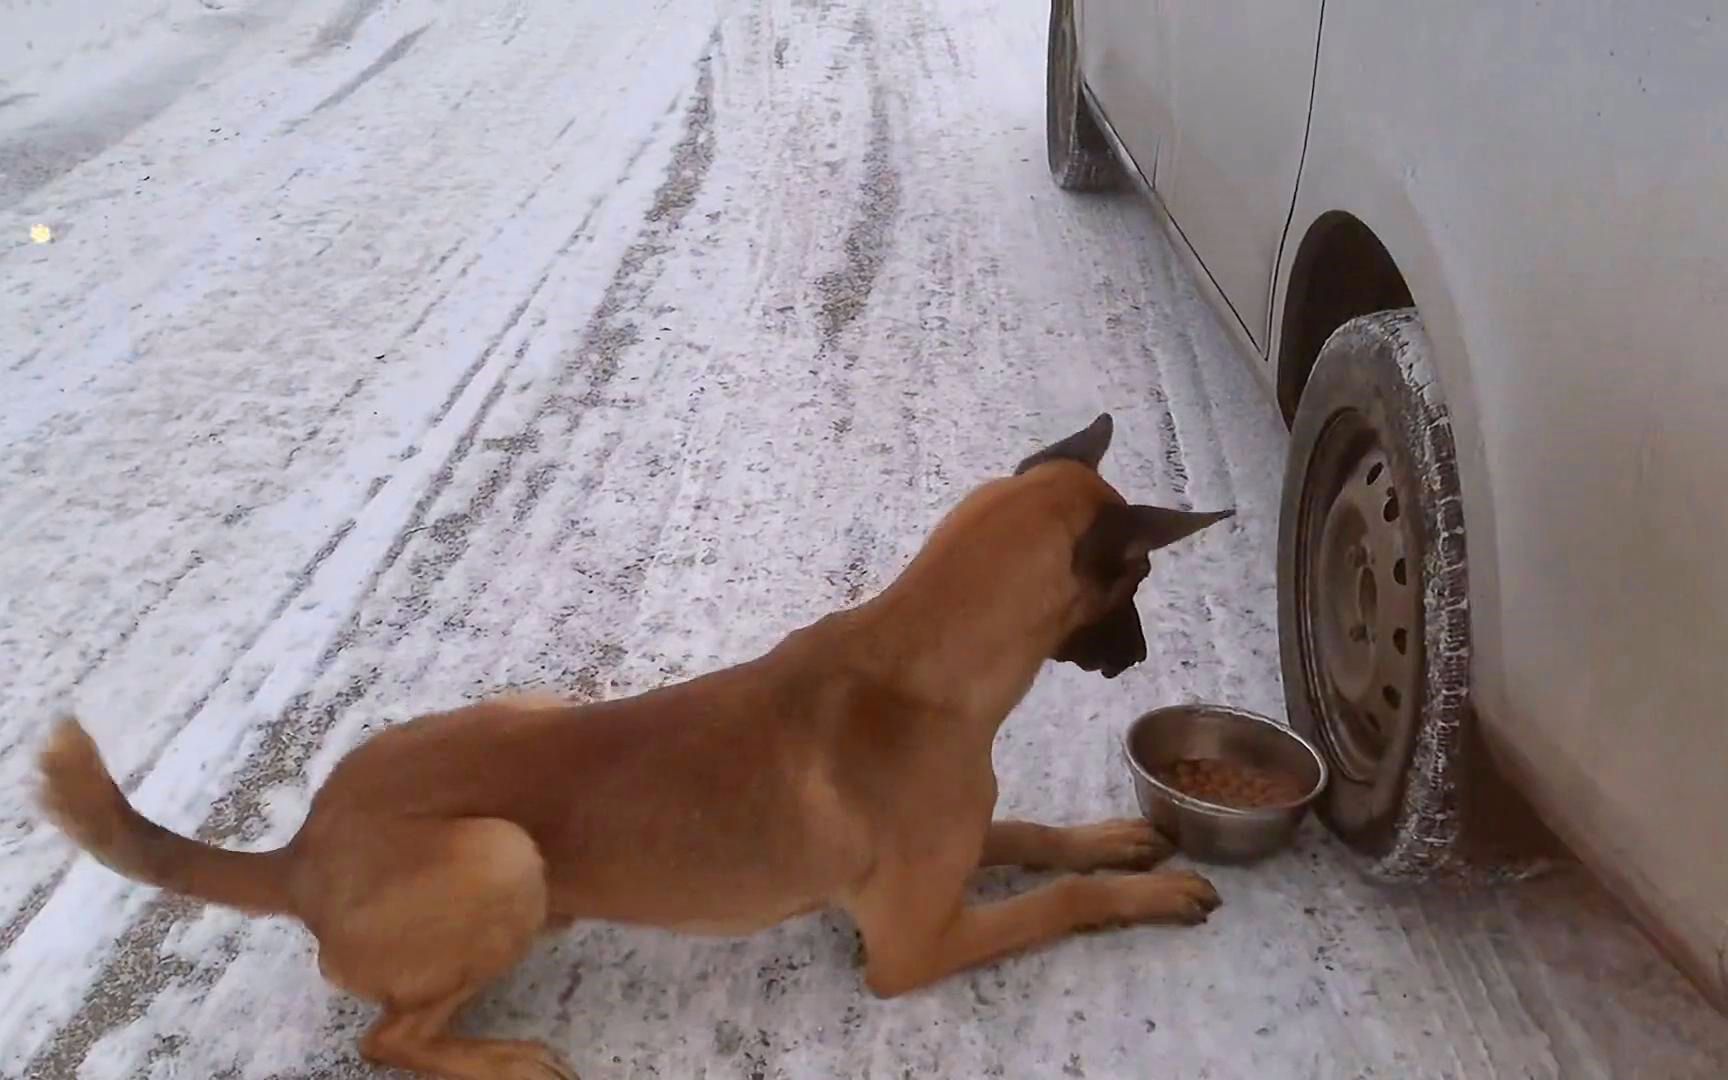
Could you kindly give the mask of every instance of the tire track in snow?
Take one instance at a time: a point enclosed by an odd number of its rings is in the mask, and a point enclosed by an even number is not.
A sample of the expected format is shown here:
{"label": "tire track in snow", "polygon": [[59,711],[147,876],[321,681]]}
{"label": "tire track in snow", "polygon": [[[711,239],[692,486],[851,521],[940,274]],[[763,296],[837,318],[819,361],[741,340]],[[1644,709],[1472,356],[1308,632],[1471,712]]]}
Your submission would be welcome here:
{"label": "tire track in snow", "polygon": [[[538,401],[525,430],[532,431],[555,416],[566,425],[543,469],[561,470],[566,451],[591,414],[612,404],[607,393],[631,351],[645,344],[641,324],[651,290],[661,277],[688,216],[703,190],[716,156],[714,64],[722,41],[718,26],[711,33],[696,64],[694,86],[682,115],[682,132],[637,235],[629,245],[582,332],[577,348],[557,367],[551,391]],[[614,638],[636,617],[641,605],[640,585],[647,572],[646,555],[604,573],[604,586],[629,600],[630,609],[614,622],[614,634],[588,644],[590,655],[562,676],[568,688],[585,698],[602,697],[608,680],[628,656]],[[560,501],[562,523],[552,543],[553,553],[566,553],[583,532],[583,508],[595,495],[623,438],[609,435],[585,460],[571,497]],[[657,550],[666,519],[662,516],[650,550]]]}
{"label": "tire track in snow", "polygon": [[[306,564],[293,574],[291,585],[230,653],[204,689],[168,724],[161,740],[140,767],[134,769],[121,785],[129,791],[135,789],[139,778],[151,771],[179,731],[198,713],[305,588],[319,567],[354,528],[354,520],[341,523]],[[475,377],[492,362],[498,345],[520,319],[523,311],[544,286],[550,269],[537,280],[522,302],[459,377],[427,425],[436,429]],[[97,653],[75,676],[65,693],[77,689],[111,654],[124,645],[188,574],[203,564],[203,558],[195,551],[189,561],[139,610],[116,639]],[[415,334],[458,287],[486,252],[483,243],[388,346],[394,351]],[[0,931],[0,943],[10,944],[41,908],[65,874],[64,862],[44,885],[35,886]],[[360,377],[326,411],[325,416],[288,451],[288,462],[320,432],[327,420],[349,405],[366,385],[367,376]],[[520,214],[558,172],[562,163],[555,162],[544,179],[529,188],[514,208]],[[21,741],[33,734],[20,729],[0,751],[0,761],[28,766],[21,757],[13,757]],[[551,263],[568,254],[574,242],[585,234],[593,210],[555,255]],[[440,254],[428,273],[434,277],[463,245],[459,240]],[[627,175],[651,141],[651,135],[637,149],[624,166]],[[368,503],[385,481],[379,477],[368,494]],[[488,242],[502,234],[507,222],[495,226]],[[520,360],[523,349],[518,350],[515,359]]]}
{"label": "tire track in snow", "polygon": [[[69,1077],[101,1038],[140,1017],[161,991],[198,973],[213,982],[233,959],[231,953],[212,966],[158,957],[169,931],[197,908],[173,897],[155,896],[123,935],[94,979],[81,1007],[26,1067],[27,1078]],[[195,835],[204,842],[228,844],[253,839],[266,822],[262,812],[264,795],[275,784],[298,775],[315,748],[348,707],[362,699],[380,677],[375,666],[351,678],[338,691],[315,704],[311,690],[298,693],[283,712],[263,727],[260,743]],[[448,486],[456,467],[473,448],[475,432],[506,385],[501,378],[494,386],[415,508],[362,597],[369,595],[379,576],[393,564],[423,524],[427,511]],[[318,658],[311,678],[323,675],[355,639],[353,617],[348,631],[339,634]],[[208,692],[195,703],[191,713],[201,712],[208,699]],[[258,637],[275,623],[270,619],[259,626]]]}
{"label": "tire track in snow", "polygon": [[[1276,512],[1277,506],[1244,508],[1229,454],[1230,437],[1218,423],[1214,401],[1218,384],[1247,382],[1246,372],[1209,372],[1206,357],[1228,356],[1231,346],[1221,326],[1207,325],[1214,347],[1202,351],[1196,325],[1178,321],[1169,326],[1167,356],[1175,362],[1161,367],[1171,389],[1166,415],[1171,443],[1180,453],[1184,478],[1183,505],[1189,509],[1236,508],[1240,516],[1220,526],[1211,540],[1214,561],[1235,562],[1251,559],[1269,534],[1275,539],[1275,524],[1269,530],[1263,521],[1249,523],[1241,515],[1245,509]],[[1276,634],[1269,620],[1243,617],[1240,589],[1234,602],[1226,597],[1227,587],[1240,585],[1237,574],[1195,575],[1201,587],[1183,593],[1177,608],[1198,632],[1186,631],[1178,638],[1191,648],[1180,663],[1188,668],[1210,668],[1218,673],[1206,692],[1221,699],[1280,714],[1281,700],[1244,700],[1255,695],[1251,688],[1268,660],[1276,671]],[[1148,260],[1147,271],[1165,278],[1175,287],[1193,290],[1193,284],[1182,279],[1172,246],[1177,240],[1166,237]],[[1202,506],[1187,491],[1196,483],[1204,493]],[[1202,448],[1191,474],[1187,466],[1194,447]],[[1253,597],[1276,605],[1276,590]],[[1201,307],[1197,294],[1192,307]]]}
{"label": "tire track in snow", "polygon": [[900,180],[890,160],[892,134],[889,123],[887,95],[877,55],[877,35],[866,11],[860,11],[853,23],[850,45],[861,54],[867,78],[869,105],[868,140],[863,159],[861,178],[853,200],[852,218],[842,243],[844,264],[820,276],[815,283],[821,302],[818,318],[823,354],[837,349],[842,333],[858,318],[869,301],[886,258],[893,224],[900,209]]}
{"label": "tire track in snow", "polygon": [[[539,437],[533,424],[515,436],[483,441],[479,433],[547,318],[542,312],[530,325],[356,601],[356,613],[319,657],[308,682],[323,676],[356,643],[395,645],[431,610],[430,594],[465,554],[474,529],[490,516],[521,455],[538,447]],[[619,369],[622,353],[640,339],[634,322],[622,318],[651,282],[654,260],[664,255],[699,192],[713,158],[711,59],[699,61],[696,88],[686,110],[684,132],[635,242],[630,246],[585,330],[581,344],[558,370],[559,387],[586,378],[586,390],[574,400],[579,407],[594,407]],[[168,935],[193,907],[172,897],[155,897],[125,933],[92,983],[83,1005],[25,1068],[30,1079],[70,1076],[102,1037],[141,1017],[159,993],[195,977],[207,985],[220,977],[236,954],[232,952],[204,964],[158,957]],[[321,700],[310,689],[298,693],[280,716],[265,726],[260,744],[195,835],[206,842],[230,844],[254,841],[267,824],[262,801],[273,787],[303,776],[309,759],[349,709],[364,699],[381,677],[377,666],[368,666]],[[391,612],[362,634],[361,613],[383,578],[424,530],[434,550],[415,554],[409,565],[407,593],[388,602]],[[503,454],[462,509],[427,519],[477,444]],[[486,346],[482,361],[465,373],[467,386],[544,289],[556,265],[585,233],[593,217],[592,209]],[[568,397],[549,393],[536,411],[535,422],[567,408]]]}
{"label": "tire track in snow", "polygon": [[[559,385],[589,380],[576,404],[592,408],[619,369],[620,353],[640,340],[635,324],[623,317],[646,284],[643,278],[695,200],[715,151],[712,133],[712,69],[706,56],[699,65],[695,93],[686,112],[686,127],[636,243],[630,246],[573,356],[560,366]],[[426,520],[479,440],[479,432],[546,318],[541,314],[532,323],[394,541],[358,601],[363,606],[421,531],[427,532],[436,550],[417,554],[410,566],[410,592],[391,605],[397,616],[382,620],[385,647],[398,640],[430,611],[430,593],[465,553],[473,528],[489,516],[520,455],[538,445],[532,428],[521,437],[491,443],[506,459],[493,467],[464,509]],[[187,905],[172,899],[154,899],[117,944],[81,1008],[26,1068],[27,1077],[67,1077],[106,1033],[137,1019],[163,989],[195,974],[188,961],[149,964],[169,932],[187,915]],[[323,701],[305,690],[264,730],[262,742],[196,834],[208,843],[250,842],[264,828],[263,799],[269,788],[301,775],[308,759],[343,715],[376,685],[381,673],[375,667],[350,678]],[[462,382],[468,386],[523,317],[559,262],[585,234],[594,213],[592,208],[491,340]],[[324,675],[362,635],[357,612],[314,664],[313,679]],[[220,977],[233,955],[196,969],[203,981]],[[547,396],[536,418],[557,412],[570,397]]]}
{"label": "tire track in snow", "polygon": [[[892,139],[887,92],[881,69],[878,36],[867,9],[860,9],[852,21],[847,46],[864,71],[868,106],[866,138],[859,179],[850,204],[851,217],[841,243],[842,263],[819,276],[813,284],[820,303],[816,318],[820,338],[815,363],[834,370],[829,382],[839,408],[832,427],[835,442],[845,442],[855,425],[857,350],[844,347],[843,335],[866,310],[889,254],[894,226],[900,212],[901,180],[891,160]],[[827,575],[847,607],[860,601],[872,584],[882,538],[874,522],[859,517],[846,526],[841,566]],[[916,459],[916,435],[908,424],[902,446]]]}
{"label": "tire track in snow", "polygon": [[[353,519],[339,525],[306,564],[292,574],[292,585],[225,657],[216,673],[175,719],[168,721],[160,739],[142,766],[133,769],[121,783],[128,791],[135,790],[139,778],[153,769],[172,740],[228,680],[266,632],[304,590],[319,567],[354,527]],[[166,588],[153,595],[128,621],[116,638],[96,653],[56,697],[66,697],[82,685],[113,654],[119,651],[190,573],[205,563],[197,552],[170,578]],[[488,245],[502,235],[510,221],[499,223],[449,281],[432,296],[402,332],[393,338],[386,351],[400,351],[451,296],[483,257]],[[10,944],[45,904],[64,877],[70,857],[25,895],[0,931],[0,948]],[[509,330],[508,324],[480,355],[478,361],[462,371],[455,386],[429,422],[429,427],[437,427],[481,368],[490,361],[498,341]],[[368,383],[363,375],[335,400],[318,423],[288,450],[286,465],[317,436],[329,419],[351,404]],[[30,764],[16,754],[22,741],[34,735],[21,724],[0,751],[0,758],[12,771]],[[546,176],[515,203],[515,210],[520,214],[558,172],[562,164],[556,161]],[[434,278],[467,241],[458,240],[438,255],[426,275]],[[253,509],[248,506],[226,514],[222,523],[233,526]],[[624,167],[627,175],[652,139],[645,139]],[[373,481],[365,501],[370,502],[388,479],[380,476]],[[27,837],[38,829],[32,821]],[[568,254],[568,242],[559,254]]]}
{"label": "tire track in snow", "polygon": [[331,109],[345,101],[372,80],[407,56],[431,24],[428,23],[401,36],[368,65],[326,97],[318,102],[305,116],[289,124],[287,130],[292,131],[319,114]]}

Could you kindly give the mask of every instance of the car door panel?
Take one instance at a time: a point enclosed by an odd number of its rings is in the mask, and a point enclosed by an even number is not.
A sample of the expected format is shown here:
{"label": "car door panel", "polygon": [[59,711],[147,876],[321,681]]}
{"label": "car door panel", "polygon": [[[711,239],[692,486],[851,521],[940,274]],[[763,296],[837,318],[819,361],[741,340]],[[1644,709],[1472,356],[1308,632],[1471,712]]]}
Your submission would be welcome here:
{"label": "car door panel", "polygon": [[1104,110],[1111,125],[1147,181],[1154,182],[1160,143],[1171,130],[1165,0],[1078,0],[1081,67],[1084,81]]}
{"label": "car door panel", "polygon": [[1159,30],[1168,67],[1169,135],[1160,148],[1156,188],[1181,233],[1195,251],[1256,344],[1263,350],[1268,342],[1272,282],[1298,176],[1307,121],[1321,13],[1321,0],[1166,0]]}

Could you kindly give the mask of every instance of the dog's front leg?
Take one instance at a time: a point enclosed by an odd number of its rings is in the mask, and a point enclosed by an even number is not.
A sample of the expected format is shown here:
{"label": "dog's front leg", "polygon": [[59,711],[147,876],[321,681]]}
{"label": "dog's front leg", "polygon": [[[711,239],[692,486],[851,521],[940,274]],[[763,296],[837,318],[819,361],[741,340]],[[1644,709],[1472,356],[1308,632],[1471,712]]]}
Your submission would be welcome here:
{"label": "dog's front leg", "polygon": [[1060,827],[1013,820],[994,821],[990,824],[979,863],[980,867],[1014,865],[1035,869],[1059,869],[1083,873],[1103,869],[1148,869],[1173,853],[1173,844],[1143,819],[1116,819],[1078,826]]}
{"label": "dog's front leg", "polygon": [[948,975],[1088,928],[1149,922],[1200,923],[1220,902],[1214,887],[1200,875],[1185,871],[1064,877],[1008,900],[974,905],[963,904],[965,866],[953,863],[943,870],[913,863],[890,863],[878,869],[846,905],[863,935],[866,955],[866,983],[878,996],[892,996],[925,986]]}

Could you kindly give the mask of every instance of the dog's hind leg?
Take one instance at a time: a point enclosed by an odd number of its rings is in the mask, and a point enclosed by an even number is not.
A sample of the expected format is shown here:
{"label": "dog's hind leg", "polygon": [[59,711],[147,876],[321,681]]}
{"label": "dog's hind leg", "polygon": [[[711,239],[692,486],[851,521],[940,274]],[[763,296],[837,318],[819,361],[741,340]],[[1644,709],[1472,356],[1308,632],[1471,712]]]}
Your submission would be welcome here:
{"label": "dog's hind leg", "polygon": [[361,1041],[361,1053],[370,1061],[449,1080],[575,1080],[575,1074],[540,1043],[460,1038],[446,1033],[451,1016],[473,995],[517,963],[529,949],[548,917],[543,861],[532,839],[519,826],[497,819],[350,823],[341,843],[318,863],[316,913],[307,923],[319,940],[320,967],[330,982],[381,1005],[383,1013]]}
{"label": "dog's hind leg", "polygon": [[1147,869],[1173,854],[1174,846],[1143,819],[1119,819],[1077,826],[1060,827],[1008,820],[991,822],[979,863],[981,867],[1007,865],[1086,872],[1103,869]]}

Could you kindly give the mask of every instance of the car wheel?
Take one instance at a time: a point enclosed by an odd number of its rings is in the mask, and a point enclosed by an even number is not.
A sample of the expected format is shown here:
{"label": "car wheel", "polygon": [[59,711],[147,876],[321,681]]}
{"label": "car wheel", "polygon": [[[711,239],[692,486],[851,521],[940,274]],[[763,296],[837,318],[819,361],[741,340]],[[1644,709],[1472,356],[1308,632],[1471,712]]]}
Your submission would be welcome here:
{"label": "car wheel", "polygon": [[1291,723],[1323,748],[1333,779],[1316,812],[1335,834],[1370,859],[1369,874],[1388,881],[1426,878],[1452,864],[1463,830],[1461,799],[1467,740],[1470,639],[1465,533],[1452,432],[1420,318],[1412,308],[1359,317],[1339,328],[1324,344],[1297,407],[1284,482],[1279,537],[1279,615],[1282,668]]}
{"label": "car wheel", "polygon": [[1047,149],[1049,169],[1058,187],[1070,191],[1100,191],[1115,188],[1121,171],[1082,93],[1073,0],[1052,0],[1049,26],[1046,93]]}

